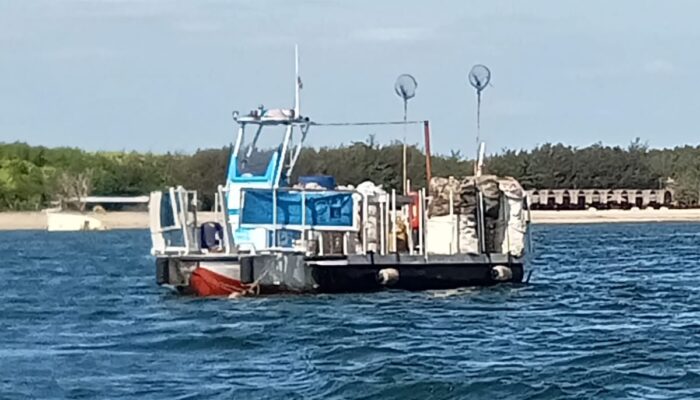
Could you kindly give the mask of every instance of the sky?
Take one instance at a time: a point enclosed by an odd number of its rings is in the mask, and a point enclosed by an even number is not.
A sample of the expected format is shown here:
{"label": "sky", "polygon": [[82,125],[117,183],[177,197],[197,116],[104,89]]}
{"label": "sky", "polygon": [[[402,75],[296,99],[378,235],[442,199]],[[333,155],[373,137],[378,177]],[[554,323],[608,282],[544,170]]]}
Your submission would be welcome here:
{"label": "sky", "polygon": [[[262,104],[269,108],[294,106],[294,43],[301,47],[302,113],[319,122],[401,120],[403,107],[392,87],[398,74],[410,73],[418,80],[417,96],[409,101],[409,119],[431,120],[433,152],[471,154],[475,153],[476,97],[467,75],[473,64],[485,64],[492,70],[492,85],[483,92],[482,135],[488,150],[531,148],[551,141],[581,147],[598,142],[625,146],[637,137],[655,148],[700,143],[696,110],[700,101],[700,52],[696,51],[700,38],[700,1],[623,0],[614,1],[513,0],[453,1],[363,0],[228,1],[218,0],[0,0],[0,142],[20,141],[47,146],[75,146],[89,150],[192,151],[198,148],[222,147],[234,140],[233,110],[245,112]],[[371,133],[381,143],[403,138],[401,127],[315,128],[311,130],[308,145],[332,146],[366,139]],[[407,129],[407,141],[422,144],[422,133],[418,126]]]}

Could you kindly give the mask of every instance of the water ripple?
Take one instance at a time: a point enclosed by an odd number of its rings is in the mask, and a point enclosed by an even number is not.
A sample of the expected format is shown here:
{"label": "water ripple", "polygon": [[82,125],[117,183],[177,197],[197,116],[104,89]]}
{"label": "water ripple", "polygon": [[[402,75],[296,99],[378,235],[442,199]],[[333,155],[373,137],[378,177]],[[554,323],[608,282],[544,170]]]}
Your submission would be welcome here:
{"label": "water ripple", "polygon": [[381,399],[477,399],[492,398],[515,399],[655,399],[700,398],[700,224],[622,224],[618,225],[534,226],[537,255],[531,263],[535,270],[531,284],[411,293],[391,291],[375,294],[266,297],[232,301],[178,297],[154,285],[152,258],[147,257],[148,233],[143,231],[50,234],[43,232],[0,232],[1,279],[0,305],[0,398],[252,399]]}

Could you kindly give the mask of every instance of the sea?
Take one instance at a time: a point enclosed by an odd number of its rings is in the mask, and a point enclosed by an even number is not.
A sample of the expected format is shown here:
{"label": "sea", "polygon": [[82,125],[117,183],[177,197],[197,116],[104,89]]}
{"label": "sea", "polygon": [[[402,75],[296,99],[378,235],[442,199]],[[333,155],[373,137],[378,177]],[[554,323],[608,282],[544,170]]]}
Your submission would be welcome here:
{"label": "sea", "polygon": [[19,231],[0,233],[0,399],[700,399],[700,224],[655,223],[651,224],[534,225],[529,284],[423,292],[387,291],[373,294],[293,295],[235,299],[204,299],[179,296],[156,285],[147,230],[62,233]]}

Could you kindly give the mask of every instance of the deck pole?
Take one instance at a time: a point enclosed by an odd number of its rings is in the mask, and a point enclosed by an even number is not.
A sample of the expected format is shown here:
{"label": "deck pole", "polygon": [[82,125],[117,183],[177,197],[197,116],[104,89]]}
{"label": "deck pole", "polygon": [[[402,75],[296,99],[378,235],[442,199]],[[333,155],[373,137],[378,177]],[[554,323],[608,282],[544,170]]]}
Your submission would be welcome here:
{"label": "deck pole", "polygon": [[384,227],[385,223],[384,202],[378,202],[379,206],[378,213],[379,211],[379,226],[377,227],[380,238],[380,250],[379,248],[380,255],[384,255],[385,241],[385,229]]}
{"label": "deck pole", "polygon": [[385,224],[386,222],[385,231],[385,235],[386,239],[385,243],[386,245],[385,254],[389,254],[390,242],[390,202],[391,200],[388,193],[386,196],[387,197],[385,207]]}
{"label": "deck pole", "polygon": [[432,177],[431,163],[430,130],[430,125],[428,120],[424,120],[424,135],[426,158],[426,185],[428,185]]}
{"label": "deck pole", "polygon": [[421,245],[425,261],[427,262],[428,258],[427,245],[427,230],[425,224],[426,219],[425,216],[425,201],[426,197],[425,192],[426,194],[425,188],[422,188],[420,192],[420,211],[421,209],[420,225],[422,232],[420,236],[421,241]]}
{"label": "deck pole", "polygon": [[275,248],[277,247],[277,190],[274,186],[272,190],[273,200],[273,227],[272,225],[273,234],[272,247]]}
{"label": "deck pole", "polygon": [[455,230],[458,229],[456,224],[454,222],[454,207],[453,192],[452,188],[450,188],[449,199],[449,212],[451,228],[450,247],[450,254],[454,254],[453,250],[454,246]]}
{"label": "deck pole", "polygon": [[301,222],[302,227],[301,232],[302,245],[304,248],[305,253],[306,251],[306,224],[306,194],[305,196],[306,191],[302,189],[301,192],[301,205],[302,209],[301,214],[302,221]]}
{"label": "deck pole", "polygon": [[398,252],[397,243],[398,245],[397,234],[398,234],[396,221],[397,217],[396,204],[396,190],[392,188],[392,196],[391,200],[392,210],[392,226],[393,238],[392,243],[394,252]]}
{"label": "deck pole", "polygon": [[362,194],[362,215],[361,219],[362,233],[362,244],[363,254],[366,254],[368,249],[367,243],[368,225],[368,196]]}

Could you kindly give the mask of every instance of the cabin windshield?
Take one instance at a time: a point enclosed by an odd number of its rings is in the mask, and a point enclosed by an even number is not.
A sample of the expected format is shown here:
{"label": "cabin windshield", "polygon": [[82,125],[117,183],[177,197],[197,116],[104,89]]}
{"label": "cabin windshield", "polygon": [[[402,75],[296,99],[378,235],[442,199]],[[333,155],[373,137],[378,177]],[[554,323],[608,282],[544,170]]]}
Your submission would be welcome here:
{"label": "cabin windshield", "polygon": [[[267,171],[268,167],[273,155],[276,151],[276,149],[255,149],[250,153],[246,153],[247,149],[242,150],[242,156],[238,160],[238,171],[241,176],[263,176]],[[250,156],[246,155],[250,154]]]}
{"label": "cabin windshield", "polygon": [[275,153],[281,149],[284,139],[285,129],[281,126],[277,127],[271,126],[261,130],[259,135],[255,135],[257,131],[256,127],[247,127],[237,159],[237,165],[239,176],[262,176],[266,173]]}

